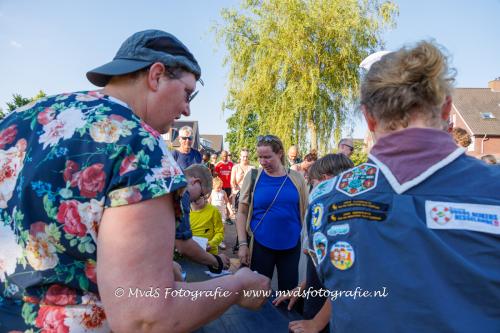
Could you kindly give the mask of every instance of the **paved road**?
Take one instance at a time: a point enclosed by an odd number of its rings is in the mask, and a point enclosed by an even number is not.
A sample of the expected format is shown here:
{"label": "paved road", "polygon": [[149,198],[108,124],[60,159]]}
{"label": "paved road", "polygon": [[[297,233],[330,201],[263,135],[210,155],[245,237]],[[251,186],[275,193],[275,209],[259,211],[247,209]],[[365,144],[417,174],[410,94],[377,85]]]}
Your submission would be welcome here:
{"label": "paved road", "polygon": [[[225,237],[224,241],[226,245],[226,249],[224,250],[219,249],[219,253],[223,253],[228,256],[231,260],[231,266],[230,270],[235,271],[239,266],[239,260],[237,256],[237,253],[233,253],[233,247],[236,242],[236,225],[235,224],[231,225],[224,225],[225,229]],[[305,279],[306,273],[306,258],[304,254],[302,254],[299,264],[299,282]],[[278,290],[276,275],[277,277],[276,270],[271,285],[273,290]]]}

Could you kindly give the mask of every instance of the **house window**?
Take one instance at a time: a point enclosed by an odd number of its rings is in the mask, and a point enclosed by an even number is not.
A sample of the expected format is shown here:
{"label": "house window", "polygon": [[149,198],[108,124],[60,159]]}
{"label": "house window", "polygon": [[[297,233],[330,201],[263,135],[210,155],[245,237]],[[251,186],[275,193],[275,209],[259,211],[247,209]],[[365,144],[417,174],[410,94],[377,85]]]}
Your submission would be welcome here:
{"label": "house window", "polygon": [[475,146],[475,137],[473,136],[471,136],[471,143],[467,148],[468,151],[474,151],[475,149],[474,150]]}
{"label": "house window", "polygon": [[482,119],[495,119],[496,117],[490,112],[481,112],[480,114]]}

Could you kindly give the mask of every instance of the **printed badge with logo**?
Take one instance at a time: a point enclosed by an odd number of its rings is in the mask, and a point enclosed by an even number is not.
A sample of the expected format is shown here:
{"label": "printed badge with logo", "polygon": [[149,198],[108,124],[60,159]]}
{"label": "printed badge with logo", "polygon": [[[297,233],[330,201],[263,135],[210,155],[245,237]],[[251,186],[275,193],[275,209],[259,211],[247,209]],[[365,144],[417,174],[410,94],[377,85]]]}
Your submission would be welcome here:
{"label": "printed badge with logo", "polygon": [[371,221],[375,221],[379,222],[385,220],[387,215],[386,213],[377,212],[369,211],[360,210],[356,211],[349,211],[333,214],[330,215],[330,222],[340,222],[353,219],[362,219]]}
{"label": "printed badge with logo", "polygon": [[316,255],[318,262],[319,265],[325,257],[326,255],[328,245],[328,241],[324,234],[318,232],[314,234],[313,239],[313,245]]}
{"label": "printed badge with logo", "polygon": [[311,224],[313,231],[317,231],[321,227],[323,215],[323,205],[320,203],[315,203],[311,208]]}
{"label": "printed badge with logo", "polygon": [[324,181],[318,184],[309,195],[309,203],[311,203],[317,199],[318,198],[332,191],[336,182],[338,178],[339,177],[334,177],[334,178]]}
{"label": "printed badge with logo", "polygon": [[328,227],[327,235],[332,237],[340,235],[345,235],[349,233],[350,229],[349,224],[341,224],[339,225],[332,225],[329,229]]}
{"label": "printed badge with logo", "polygon": [[331,204],[328,210],[330,222],[339,222],[354,219],[363,219],[373,221],[382,221],[386,219],[387,213],[389,206],[388,204],[366,200],[346,200],[344,201],[338,202]]}
{"label": "printed badge with logo", "polygon": [[358,166],[343,173],[339,176],[340,178],[336,188],[338,191],[342,192],[347,195],[352,197],[371,190],[376,187],[378,178],[378,167],[372,164],[366,163]]}
{"label": "printed badge with logo", "polygon": [[340,270],[346,270],[352,267],[354,263],[355,259],[355,253],[352,247],[348,242],[343,241],[339,241],[332,245],[330,252],[330,259],[333,266]]}
{"label": "printed badge with logo", "polygon": [[476,231],[495,234],[500,234],[500,206],[475,204],[459,203],[432,201],[426,201],[425,206],[427,227],[433,229],[456,229]]}

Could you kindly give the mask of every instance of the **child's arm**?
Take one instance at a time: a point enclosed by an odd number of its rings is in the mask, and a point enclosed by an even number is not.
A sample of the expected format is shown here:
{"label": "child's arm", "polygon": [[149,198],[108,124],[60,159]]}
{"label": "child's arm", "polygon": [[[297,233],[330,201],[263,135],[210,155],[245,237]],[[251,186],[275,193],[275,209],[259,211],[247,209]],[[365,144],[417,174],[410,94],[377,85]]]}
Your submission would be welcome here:
{"label": "child's arm", "polygon": [[208,244],[212,249],[216,249],[223,240],[224,238],[224,227],[222,223],[222,217],[218,209],[215,208],[213,211],[215,212],[212,215],[212,222],[214,230],[214,234],[212,238],[213,239],[209,239]]}
{"label": "child's arm", "polygon": [[293,332],[319,332],[325,328],[328,323],[330,318],[331,306],[330,300],[327,298],[324,304],[320,311],[316,314],[314,318],[310,320],[305,320],[293,321],[289,323],[289,330]]}

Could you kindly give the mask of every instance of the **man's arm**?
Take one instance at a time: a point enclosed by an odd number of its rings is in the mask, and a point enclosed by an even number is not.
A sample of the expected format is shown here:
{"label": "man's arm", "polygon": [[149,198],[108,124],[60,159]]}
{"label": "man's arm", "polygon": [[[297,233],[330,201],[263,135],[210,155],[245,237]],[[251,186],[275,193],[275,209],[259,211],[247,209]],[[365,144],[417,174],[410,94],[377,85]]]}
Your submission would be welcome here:
{"label": "man's arm", "polygon": [[[205,250],[200,247],[192,238],[186,240],[176,239],[175,242],[175,247],[183,256],[192,261],[202,265],[211,266],[218,269],[218,263],[216,258]],[[220,256],[224,263],[225,267],[229,265],[229,259],[221,254]]]}
{"label": "man's arm", "polygon": [[[173,265],[174,231],[175,227],[172,195],[165,195],[160,197],[129,205],[105,209],[99,228],[97,259],[97,277],[100,294],[111,329],[115,332],[184,332],[191,331],[214,319],[235,303],[255,308],[263,303],[264,299],[246,299],[235,293],[245,289],[268,289],[269,280],[247,269],[239,271],[234,275],[192,284],[174,282]],[[200,297],[194,301],[187,297],[165,297],[165,288],[196,290],[215,290],[218,286],[232,294],[220,298]],[[139,290],[148,291],[150,287],[158,288],[160,297],[130,297],[130,291]]]}
{"label": "man's arm", "polygon": [[231,180],[230,178],[231,187],[233,190],[233,192],[239,189],[236,182],[236,167],[233,167],[231,171]]}

